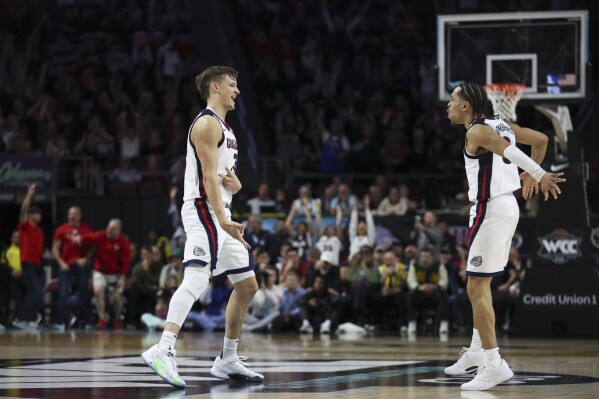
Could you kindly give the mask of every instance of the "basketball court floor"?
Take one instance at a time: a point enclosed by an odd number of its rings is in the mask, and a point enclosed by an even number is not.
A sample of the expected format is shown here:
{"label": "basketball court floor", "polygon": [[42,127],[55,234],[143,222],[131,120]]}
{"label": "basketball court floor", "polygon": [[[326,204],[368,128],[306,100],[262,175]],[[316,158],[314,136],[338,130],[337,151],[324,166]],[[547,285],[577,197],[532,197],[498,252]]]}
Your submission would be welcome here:
{"label": "basketball court floor", "polygon": [[335,336],[264,335],[245,334],[240,344],[240,354],[248,356],[252,368],[266,376],[262,385],[231,384],[214,379],[208,374],[213,358],[219,353],[223,334],[185,333],[177,343],[179,371],[188,383],[186,390],[177,390],[162,382],[142,361],[139,354],[159,339],[159,333],[123,332],[35,332],[5,332],[0,335],[0,398],[50,398],[61,399],[84,398],[235,398],[309,398],[313,399],[354,398],[407,398],[478,398],[482,399],[505,398],[599,398],[599,340],[545,339],[519,339],[507,338],[499,341],[503,353],[516,375],[507,383],[485,392],[462,392],[458,386],[471,377],[447,378],[442,369],[453,362],[468,338],[451,338],[445,343],[434,337],[425,337],[412,341],[396,336],[370,336],[358,338]]}

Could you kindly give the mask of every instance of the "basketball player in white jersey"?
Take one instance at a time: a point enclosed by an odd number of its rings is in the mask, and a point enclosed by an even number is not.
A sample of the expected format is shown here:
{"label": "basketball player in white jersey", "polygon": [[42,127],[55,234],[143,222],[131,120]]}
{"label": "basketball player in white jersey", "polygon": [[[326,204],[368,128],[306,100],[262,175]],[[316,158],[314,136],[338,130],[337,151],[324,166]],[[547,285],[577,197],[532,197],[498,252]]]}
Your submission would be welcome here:
{"label": "basketball player in white jersey", "polygon": [[[452,375],[466,374],[478,370],[473,380],[460,386],[464,390],[487,390],[511,378],[513,373],[506,362],[500,356],[495,333],[495,318],[492,302],[490,283],[493,276],[502,274],[507,262],[513,235],[519,219],[519,208],[513,193],[521,187],[518,166],[525,171],[522,176],[524,199],[530,198],[538,190],[537,181],[546,201],[550,192],[555,199],[561,192],[557,184],[564,181],[563,174],[546,173],[539,165],[543,160],[547,145],[547,137],[542,133],[503,121],[498,117],[485,116],[484,112],[489,105],[487,95],[481,84],[463,83],[454,90],[447,106],[448,117],[452,124],[465,126],[467,130],[464,153],[469,190],[469,200],[475,204],[471,207],[468,240],[467,274],[468,278],[467,291],[472,305],[474,328],[471,346],[463,351],[457,363],[445,369],[445,373]],[[532,160],[515,146],[517,142],[532,146]]]}
{"label": "basketball player in white jersey", "polygon": [[171,299],[165,327],[160,342],[142,354],[143,360],[162,378],[173,386],[183,388],[185,383],[178,373],[175,346],[176,338],[193,304],[208,289],[210,273],[215,277],[228,277],[234,287],[226,309],[226,328],[222,352],[215,360],[210,372],[212,376],[220,379],[245,382],[263,382],[263,376],[248,369],[236,352],[241,330],[248,306],[258,287],[249,253],[250,246],[243,238],[243,226],[231,220],[230,206],[233,195],[241,189],[241,184],[235,174],[238,154],[237,142],[232,130],[225,120],[227,112],[235,109],[235,97],[240,94],[236,81],[237,72],[229,67],[211,66],[196,77],[196,87],[207,103],[207,108],[196,117],[189,130],[184,187],[184,203],[181,210],[182,220],[187,237],[183,264],[185,268],[184,280]]}

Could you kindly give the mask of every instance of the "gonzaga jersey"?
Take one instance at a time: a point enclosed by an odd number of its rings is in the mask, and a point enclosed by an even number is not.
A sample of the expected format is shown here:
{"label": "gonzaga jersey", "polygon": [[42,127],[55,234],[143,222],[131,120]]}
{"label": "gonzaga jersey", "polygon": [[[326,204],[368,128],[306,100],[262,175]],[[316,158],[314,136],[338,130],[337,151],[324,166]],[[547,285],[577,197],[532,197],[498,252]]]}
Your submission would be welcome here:
{"label": "gonzaga jersey", "polygon": [[[200,161],[196,151],[195,145],[192,143],[191,136],[192,129],[196,121],[201,117],[206,115],[214,118],[220,123],[222,130],[222,137],[218,145],[218,155],[217,174],[226,174],[225,166],[235,173],[237,163],[238,153],[237,142],[233,131],[227,123],[219,118],[211,109],[206,108],[196,117],[189,130],[188,136],[183,201],[193,201],[199,198],[208,199],[204,186],[202,178],[202,171]],[[232,192],[223,187],[220,176],[218,179],[223,202],[226,208],[230,205],[232,198]]]}
{"label": "gonzaga jersey", "polygon": [[[517,166],[510,161],[489,151],[489,152],[479,155],[470,155],[465,147],[464,154],[466,172],[469,186],[468,196],[470,201],[474,202],[485,201],[506,194],[511,193],[520,188],[520,180]],[[489,118],[480,118],[475,120],[472,125],[479,124],[483,124],[489,127],[507,141],[516,146],[516,139],[513,131],[505,121],[495,117]]]}

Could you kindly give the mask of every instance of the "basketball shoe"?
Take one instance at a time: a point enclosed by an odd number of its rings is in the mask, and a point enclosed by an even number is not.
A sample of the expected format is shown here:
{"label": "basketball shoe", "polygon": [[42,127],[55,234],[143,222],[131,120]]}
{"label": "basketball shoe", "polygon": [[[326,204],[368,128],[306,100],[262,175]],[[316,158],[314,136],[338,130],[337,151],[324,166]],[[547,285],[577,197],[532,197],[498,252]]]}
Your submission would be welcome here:
{"label": "basketball shoe", "polygon": [[159,348],[158,344],[156,344],[143,353],[141,356],[144,362],[159,376],[168,383],[178,388],[185,388],[186,384],[184,380],[179,376],[178,369],[176,362],[176,350],[172,349],[167,351]]}
{"label": "basketball shoe", "polygon": [[510,379],[514,375],[506,361],[502,359],[501,364],[497,367],[491,367],[485,366],[481,367],[472,381],[461,385],[461,389],[467,391],[482,391],[487,390]]}
{"label": "basketball shoe", "polygon": [[472,351],[468,348],[464,347],[460,352],[458,361],[454,364],[444,369],[445,374],[452,375],[456,375],[471,374],[476,373],[478,369],[484,365],[485,359],[483,350],[476,351]]}
{"label": "basketball shoe", "polygon": [[264,382],[264,377],[260,374],[252,371],[246,367],[238,357],[232,361],[223,361],[220,356],[217,356],[211,369],[210,373],[213,377],[225,380],[240,382]]}

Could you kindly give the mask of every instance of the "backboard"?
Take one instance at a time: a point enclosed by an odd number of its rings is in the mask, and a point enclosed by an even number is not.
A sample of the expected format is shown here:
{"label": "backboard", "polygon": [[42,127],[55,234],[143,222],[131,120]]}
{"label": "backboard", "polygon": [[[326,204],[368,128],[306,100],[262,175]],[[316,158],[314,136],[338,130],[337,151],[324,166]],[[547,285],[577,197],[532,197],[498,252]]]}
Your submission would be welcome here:
{"label": "backboard", "polygon": [[494,83],[522,83],[527,86],[521,101],[525,103],[568,102],[584,101],[589,93],[587,88],[588,36],[588,10],[579,11],[496,13],[482,14],[438,15],[437,21],[438,100],[448,102],[450,93],[464,80],[481,84]]}

